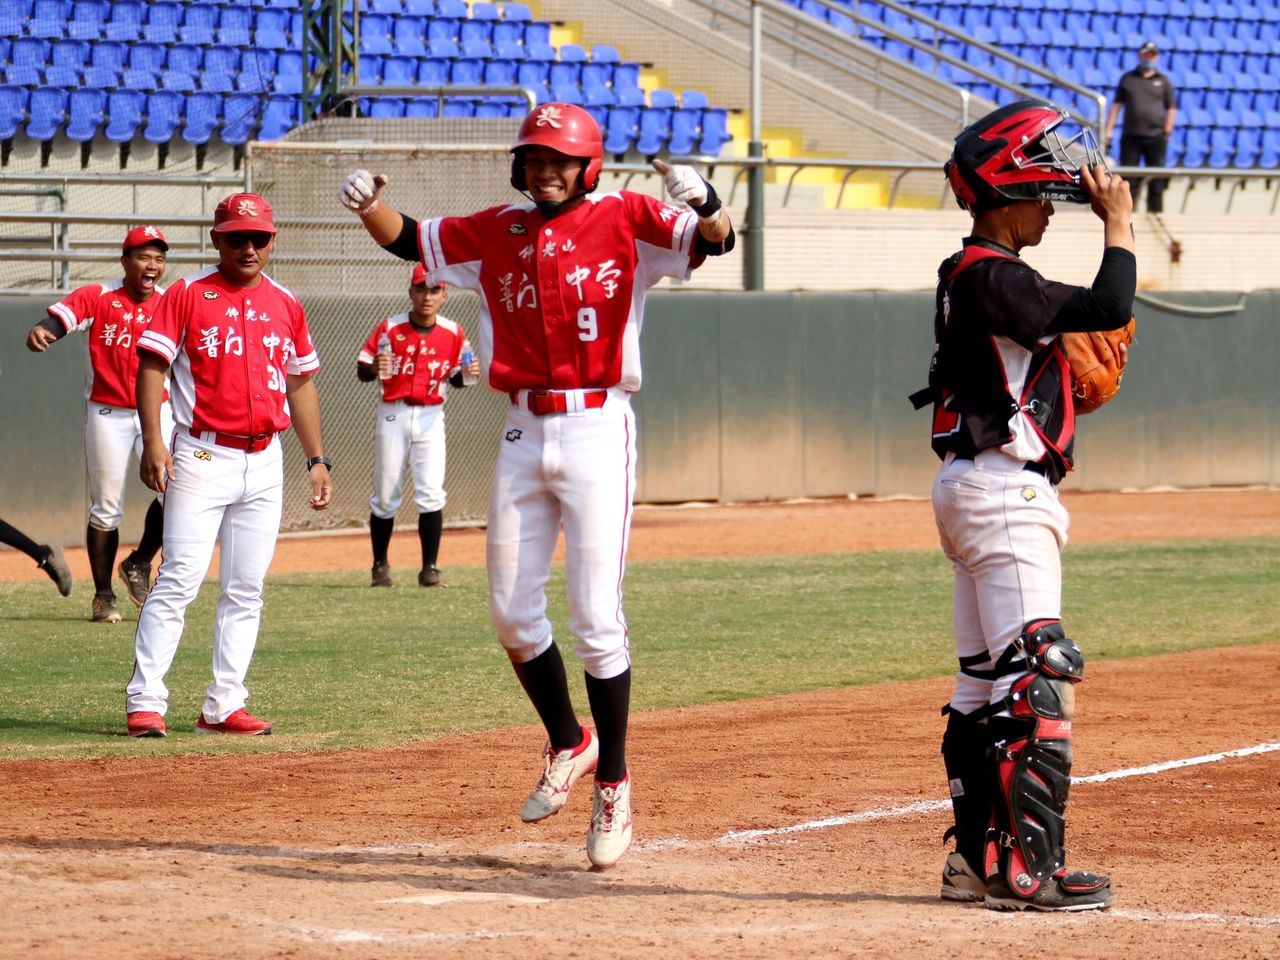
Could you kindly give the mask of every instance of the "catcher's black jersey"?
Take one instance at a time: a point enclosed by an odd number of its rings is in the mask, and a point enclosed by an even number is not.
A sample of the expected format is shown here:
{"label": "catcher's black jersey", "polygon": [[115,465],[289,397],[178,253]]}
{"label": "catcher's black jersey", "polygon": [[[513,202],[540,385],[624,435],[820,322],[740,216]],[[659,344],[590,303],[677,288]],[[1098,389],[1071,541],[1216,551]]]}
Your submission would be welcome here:
{"label": "catcher's black jersey", "polygon": [[931,445],[940,458],[951,452],[968,458],[988,448],[1000,448],[1015,459],[1036,463],[1055,482],[1071,469],[1074,415],[1070,394],[1070,375],[1059,335],[1048,328],[1079,287],[1046,280],[1008,248],[972,236],[964,241],[964,248],[940,266],[935,315],[935,351],[930,374],[930,388],[935,402]]}

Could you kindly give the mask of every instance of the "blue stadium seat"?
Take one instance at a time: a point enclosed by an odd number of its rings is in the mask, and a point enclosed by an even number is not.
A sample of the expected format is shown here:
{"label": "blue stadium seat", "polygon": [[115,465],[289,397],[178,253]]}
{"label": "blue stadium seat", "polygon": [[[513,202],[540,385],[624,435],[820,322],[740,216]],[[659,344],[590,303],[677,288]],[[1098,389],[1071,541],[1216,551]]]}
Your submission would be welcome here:
{"label": "blue stadium seat", "polygon": [[559,59],[563,62],[573,62],[580,63],[585,62],[588,58],[585,48],[582,45],[566,43],[561,45],[559,49]]}
{"label": "blue stadium seat", "polygon": [[581,79],[582,64],[578,62],[562,62],[551,62],[549,69],[549,84],[554,88],[561,85],[578,85]]}
{"label": "blue stadium seat", "polygon": [[123,85],[134,89],[148,91],[155,90],[159,85],[159,76],[164,66],[165,48],[159,44],[139,43],[129,47],[129,55],[122,78]]}
{"label": "blue stadium seat", "polygon": [[407,16],[401,16],[394,21],[393,36],[393,44],[396,52],[400,55],[410,57],[421,58],[427,55],[425,39],[427,31],[427,20],[421,17]]}
{"label": "blue stadium seat", "polygon": [[193,145],[207,144],[220,122],[222,107],[222,98],[219,94],[211,92],[196,92],[187,96],[184,110],[185,122],[180,135],[183,140]]}
{"label": "blue stadium seat", "polygon": [[[609,89],[612,83],[613,68],[610,63],[601,63],[589,62],[582,64],[579,81],[585,93],[592,89]],[[608,102],[613,103],[612,95]]]}
{"label": "blue stadium seat", "polygon": [[35,87],[42,85],[44,68],[48,61],[50,42],[39,38],[24,37],[14,39],[10,54],[11,60],[5,69],[5,82],[9,84]]}
{"label": "blue stadium seat", "polygon": [[596,44],[592,46],[590,57],[591,62],[598,63],[616,64],[621,62],[621,57],[616,47],[604,44]]}
{"label": "blue stadium seat", "polygon": [[[666,106],[661,105],[662,98],[658,97],[659,102],[642,110],[639,123],[639,132],[635,146],[636,150],[646,156],[653,156],[660,152],[670,138],[671,128],[671,115],[674,108],[674,95],[670,95],[672,105]],[[654,90],[650,97],[652,101],[658,94],[670,91]]]}
{"label": "blue stadium seat", "polygon": [[604,130],[604,150],[615,155],[625,154],[639,134],[639,119],[642,109],[637,106],[615,106],[609,110]]}
{"label": "blue stadium seat", "polygon": [[668,152],[676,156],[690,155],[694,152],[701,137],[700,125],[702,110],[680,107],[673,110],[671,114],[671,132],[667,147]]}
{"label": "blue stadium seat", "polygon": [[[399,119],[404,117],[406,104],[405,99],[396,97],[384,96],[370,98],[366,107],[362,111],[367,117],[385,119]],[[264,132],[267,124],[264,118]],[[262,139],[268,139],[264,134]]]}
{"label": "blue stadium seat", "polygon": [[[413,86],[417,81],[418,61],[414,58],[398,56],[384,58],[382,72],[382,83],[387,86]],[[399,114],[403,116],[403,103]]]}
{"label": "blue stadium seat", "polygon": [[67,119],[66,109],[69,91],[59,88],[41,88],[32,92],[29,107],[29,118],[26,129],[27,136],[38,141],[48,141],[53,139]]}
{"label": "blue stadium seat", "polygon": [[726,110],[722,108],[708,108],[703,111],[701,124],[702,136],[698,149],[699,153],[711,156],[719,155],[726,143],[732,140],[727,124],[728,115]]}
{"label": "blue stadium seat", "polygon": [[290,50],[279,53],[276,64],[276,74],[273,88],[276,92],[299,95],[303,92],[304,82],[302,53],[295,50]]}
{"label": "blue stadium seat", "polygon": [[1261,151],[1257,162],[1258,166],[1270,169],[1280,166],[1280,112],[1273,112],[1266,117],[1266,124],[1262,130]]}
{"label": "blue stadium seat", "polygon": [[457,59],[460,55],[460,51],[455,41],[444,36],[428,37],[428,57],[436,59]]}
{"label": "blue stadium seat", "polygon": [[536,44],[550,45],[550,38],[551,26],[549,22],[532,20],[524,23],[524,43],[527,48]]}
{"label": "blue stadium seat", "polygon": [[581,89],[583,105],[590,107],[608,107],[616,104],[616,99],[611,89],[606,86],[584,86]]}
{"label": "blue stadium seat", "polygon": [[442,115],[444,117],[460,117],[464,118],[473,117],[475,112],[475,106],[474,101],[462,98],[452,97],[445,100]]}
{"label": "blue stadium seat", "polygon": [[30,94],[26,88],[14,85],[0,85],[0,141],[11,141],[20,125],[26,121],[27,115],[26,107],[29,102]]}
{"label": "blue stadium seat", "polygon": [[288,49],[291,43],[288,32],[289,18],[287,11],[276,9],[264,9],[256,12],[254,23],[254,44],[259,47],[279,51]]}
{"label": "blue stadium seat", "polygon": [[537,95],[539,103],[545,102],[551,98],[548,84],[549,64],[545,61],[524,61],[517,64],[516,80],[517,84],[532,88]]}
{"label": "blue stadium seat", "polygon": [[1256,127],[1238,129],[1236,139],[1236,150],[1233,165],[1239,168],[1251,168],[1256,164],[1260,156],[1262,148],[1262,131]]}
{"label": "blue stadium seat", "polygon": [[1208,166],[1216,168],[1224,168],[1230,166],[1234,158],[1235,152],[1236,129],[1229,127],[1213,127],[1209,135],[1209,155],[1207,161]]}
{"label": "blue stadium seat", "polygon": [[484,68],[483,83],[487,85],[502,86],[516,85],[517,79],[518,61],[502,59],[495,59],[486,63]]}
{"label": "blue stadium seat", "polygon": [[382,80],[382,58],[368,54],[361,54],[358,58],[358,80],[361,85],[381,84]]}
{"label": "blue stadium seat", "polygon": [[525,4],[517,2],[509,2],[504,5],[502,13],[504,20],[526,22],[532,20],[532,13],[530,7]]}
{"label": "blue stadium seat", "polygon": [[106,39],[127,42],[137,41],[143,34],[143,23],[145,15],[145,6],[136,0],[113,0],[110,5],[110,17],[105,26],[104,35]]}
{"label": "blue stadium seat", "polygon": [[45,83],[50,86],[64,87],[70,89],[81,85],[89,54],[89,44],[85,41],[65,39],[52,43],[48,64],[45,71]]}
{"label": "blue stadium seat", "polygon": [[523,22],[511,20],[509,18],[493,23],[492,42],[496,50],[499,45],[509,44],[523,45],[524,26]]}
{"label": "blue stadium seat", "polygon": [[125,44],[118,42],[102,41],[90,44],[89,63],[85,70],[84,85],[89,86],[110,89],[119,85],[127,50]]}
{"label": "blue stadium seat", "polygon": [[219,135],[225,144],[235,146],[242,145],[250,139],[259,127],[261,110],[261,98],[252,94],[233,94],[223,99],[223,124]]}
{"label": "blue stadium seat", "polygon": [[200,79],[200,90],[229,93],[235,89],[235,80],[239,72],[240,59],[239,50],[230,47],[214,45],[207,48],[204,57],[204,67]]}
{"label": "blue stadium seat", "polygon": [[210,4],[194,4],[187,7],[179,33],[179,37],[182,42],[209,45],[214,43],[219,16],[219,8]]}
{"label": "blue stadium seat", "polygon": [[66,26],[71,12],[69,0],[35,0],[26,28],[28,36],[49,39],[60,39],[65,36]]}
{"label": "blue stadium seat", "polygon": [[170,142],[182,120],[182,108],[184,100],[183,94],[173,91],[158,91],[148,95],[146,103],[146,122],[143,132],[144,138],[149,142],[160,144]]}
{"label": "blue stadium seat", "polygon": [[466,19],[461,21],[459,27],[459,45],[462,57],[473,58],[486,58],[492,55],[491,36],[492,28],[489,20]]}
{"label": "blue stadium seat", "polygon": [[437,0],[436,5],[437,16],[458,20],[468,17],[468,7],[465,0]]}
{"label": "blue stadium seat", "polygon": [[149,5],[146,22],[145,37],[146,41],[167,44],[175,42],[178,38],[178,32],[183,16],[183,9],[180,4],[162,0]]}
{"label": "blue stadium seat", "polygon": [[250,46],[253,28],[253,12],[247,5],[242,6],[224,6],[221,12],[215,37],[218,43],[242,48]]}
{"label": "blue stadium seat", "polygon": [[5,27],[7,32],[11,32],[12,36],[23,36],[23,29],[32,9],[33,0],[0,0],[0,21]]}
{"label": "blue stadium seat", "polygon": [[483,83],[484,61],[479,59],[460,58],[452,62],[450,70],[450,83],[460,85],[479,85]]}
{"label": "blue stadium seat", "polygon": [[236,92],[246,92],[265,93],[273,91],[277,56],[274,51],[250,47],[242,52],[240,67],[236,82]]}
{"label": "blue stadium seat", "polygon": [[579,105],[585,104],[581,89],[576,83],[558,83],[552,82],[550,85],[551,97],[553,101]]}
{"label": "blue stadium seat", "polygon": [[70,92],[68,100],[68,121],[65,133],[69,140],[83,143],[92,141],[104,122],[107,99],[106,91],[96,88],[81,87]]}
{"label": "blue stadium seat", "polygon": [[494,50],[493,55],[494,59],[513,61],[523,61],[526,57],[526,52],[522,44],[505,41],[494,43]]}
{"label": "blue stadium seat", "polygon": [[471,4],[470,14],[473,19],[492,21],[500,19],[500,13],[496,4],[485,0],[478,0]]}
{"label": "blue stadium seat", "polygon": [[[368,15],[360,18],[360,37],[359,52],[363,54],[390,55],[395,53],[395,46],[391,37],[393,21],[391,17],[382,15]],[[264,117],[264,128],[267,123]]]}
{"label": "blue stadium seat", "polygon": [[105,32],[105,25],[110,13],[109,3],[105,0],[75,0],[67,27],[67,37],[74,39],[95,41],[101,38]]}
{"label": "blue stadium seat", "polygon": [[436,118],[439,114],[439,104],[437,98],[433,97],[411,98],[406,104],[405,114],[406,118]]}
{"label": "blue stadium seat", "polygon": [[109,120],[104,135],[113,142],[124,143],[132,140],[142,120],[145,94],[138,90],[126,89],[119,89],[109,92],[106,115]]}
{"label": "blue stadium seat", "polygon": [[638,106],[642,107],[646,105],[646,96],[644,90],[638,86],[618,86],[615,80],[614,92],[616,103],[620,106]]}
{"label": "blue stadium seat", "polygon": [[160,89],[181,92],[194,92],[201,70],[201,64],[203,57],[203,48],[190,44],[175,44],[169,47],[164,67],[160,75]]}
{"label": "blue stadium seat", "polygon": [[544,43],[531,43],[525,42],[526,59],[539,61],[554,62],[557,56],[555,48],[548,44]]}
{"label": "blue stadium seat", "polygon": [[[437,58],[428,58],[419,62],[417,77],[418,83],[423,86],[439,86],[449,83],[449,73],[452,61],[447,59]],[[406,115],[409,115],[410,106],[406,106]],[[432,116],[436,115],[433,108]]]}

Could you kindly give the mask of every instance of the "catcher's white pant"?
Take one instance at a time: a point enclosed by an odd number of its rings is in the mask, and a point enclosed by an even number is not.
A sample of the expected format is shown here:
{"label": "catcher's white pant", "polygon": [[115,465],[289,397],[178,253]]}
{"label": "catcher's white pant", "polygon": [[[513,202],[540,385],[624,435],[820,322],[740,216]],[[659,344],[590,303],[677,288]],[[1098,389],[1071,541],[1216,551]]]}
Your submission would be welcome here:
{"label": "catcher's white pant", "polygon": [[247,453],[195,439],[181,427],[175,433],[173,447],[174,475],[168,484],[164,514],[164,554],[156,580],[140,614],[135,641],[135,666],[127,688],[127,712],[144,711],[166,713],[168,690],[163,681],[179,646],[187,608],[197,595],[210,563],[216,541],[221,547],[219,570],[221,590],[215,614],[211,680],[202,709],[207,721],[221,722],[245,704],[248,695],[244,683],[258,635],[264,579],[275,549],[282,512],[283,477],[281,444],[278,438],[261,452]]}
{"label": "catcher's white pant", "polygon": [[[90,401],[87,406],[84,436],[90,503],[88,524],[97,529],[107,531],[118,529],[122,518],[125,492],[131,454],[140,462],[143,444],[140,423],[135,409],[111,406]],[[166,444],[172,443],[173,421],[169,403],[161,405],[161,426]]]}
{"label": "catcher's white pant", "polygon": [[[1061,552],[1067,541],[1068,516],[1054,484],[997,449],[980,452],[974,460],[957,460],[950,454],[934,480],[932,502],[943,551],[954,570],[953,623],[958,658],[988,653],[993,666],[1031,620],[1061,618]],[[1014,672],[992,681],[957,673],[951,707],[962,714],[1004,699],[1020,673]]]}
{"label": "catcher's white pant", "polygon": [[402,502],[407,459],[414,488],[414,503],[419,513],[435,512],[444,509],[446,493],[443,487],[446,461],[446,443],[443,405],[411,406],[402,401],[379,401],[377,407],[372,493],[369,506],[373,515],[383,519],[394,518]]}
{"label": "catcher's white pant", "polygon": [[626,391],[611,389],[604,407],[572,413],[537,416],[513,404],[508,411],[500,444],[488,517],[487,556],[491,618],[502,644],[514,662],[526,662],[547,650],[553,641],[552,626],[547,617],[545,586],[562,524],[565,538],[565,575],[575,652],[589,674],[602,680],[621,674],[630,667],[629,641],[622,605],[622,587],[635,488],[636,442],[635,418]]}

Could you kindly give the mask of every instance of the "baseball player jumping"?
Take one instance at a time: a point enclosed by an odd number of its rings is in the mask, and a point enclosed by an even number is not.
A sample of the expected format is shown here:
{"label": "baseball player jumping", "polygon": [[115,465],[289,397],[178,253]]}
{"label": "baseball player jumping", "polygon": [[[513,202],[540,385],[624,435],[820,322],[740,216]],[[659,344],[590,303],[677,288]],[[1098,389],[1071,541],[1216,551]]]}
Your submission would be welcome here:
{"label": "baseball player jumping", "polygon": [[[1061,333],[1122,328],[1131,316],[1136,284],[1131,195],[1126,181],[1108,172],[1090,134],[1068,141],[1059,135],[1067,113],[1046,101],[1024,100],[998,109],[960,133],[946,171],[956,199],[973,217],[972,233],[938,271],[934,353],[927,390],[912,398],[920,405],[933,401],[932,448],[943,461],[931,494],[941,545],[954,570],[953,620],[959,664],[942,749],[953,804],[956,851],[946,859],[940,895],[950,900],[983,900],[991,909],[1077,911],[1109,907],[1114,897],[1107,877],[1064,868],[1064,826],[1072,760],[1071,738],[1076,684],[1083,678],[1084,657],[1061,623],[1061,551],[1067,540],[1068,518],[1055,486],[1073,466],[1074,407]],[[1054,212],[1053,201],[1088,203],[1104,225],[1105,250],[1091,288],[1047,281],[1021,259],[1021,250],[1039,243]]]}
{"label": "baseball player jumping", "polygon": [[[520,810],[523,821],[538,821],[559,811],[578,778],[595,771],[593,814],[587,838],[587,856],[595,866],[610,866],[623,855],[632,838],[631,782],[625,756],[632,660],[622,602],[622,586],[636,472],[636,424],[629,397],[642,385],[639,350],[645,291],[664,277],[685,278],[709,255],[721,255],[734,247],[733,228],[714,191],[691,167],[654,162],[671,196],[692,210],[626,191],[595,195],[604,159],[600,130],[591,115],[577,106],[548,102],[527,115],[512,149],[511,185],[530,199],[464,216],[414,222],[380,199],[387,179],[356,170],[339,190],[342,203],[360,214],[371,237],[400,258],[423,261],[429,280],[476,291],[481,297],[480,351],[490,387],[509,395],[510,405],[501,434],[486,536],[491,618],[517,675],[547,731],[543,774]],[[595,734],[579,724],[546,611],[545,585],[561,527],[566,547],[565,573],[575,651],[583,662]]]}
{"label": "baseball player jumping", "polygon": [[402,500],[407,459],[412,475],[422,561],[418,582],[421,587],[437,587],[441,581],[437,562],[443,526],[445,460],[446,454],[444,411],[447,385],[462,389],[468,378],[479,378],[479,362],[472,357],[465,376],[460,362],[465,338],[460,326],[438,313],[448,296],[445,284],[428,284],[421,264],[413,269],[409,291],[411,311],[379,321],[357,355],[357,377],[364,382],[381,381],[381,398],[377,407],[370,529],[373,557],[371,587],[392,586],[387,554],[395,518]]}
{"label": "baseball player jumping", "polygon": [[[159,283],[165,271],[168,246],[162,232],[153,226],[138,226],[127,233],[122,246],[123,279],[114,283],[84,285],[48,308],[48,317],[30,329],[26,343],[29,350],[40,353],[70,332],[85,332],[88,337],[85,443],[90,503],[85,542],[95,587],[92,609],[93,622],[115,623],[121,620],[111,582],[116,557],[130,453],[142,457],[142,431],[135,408],[136,342],[148,325],[164,292]],[[150,589],[151,563],[161,546],[163,522],[161,497],[149,505],[139,546],[121,561],[118,571],[131,600],[141,608]],[[168,407],[163,408],[160,427],[166,443],[173,430]]]}
{"label": "baseball player jumping", "polygon": [[[262,273],[277,235],[270,206],[257,194],[239,193],[222,200],[215,209],[211,238],[220,262],[185,278],[170,289],[137,345],[140,359],[136,392],[144,442],[140,476],[150,489],[165,493],[164,556],[153,588],[139,616],[133,673],[126,689],[127,732],[132,736],[164,736],[168,694],[164,681],[184,629],[185,611],[197,594],[210,563],[215,543],[220,543],[220,592],[214,624],[213,675],[195,730],[202,733],[254,735],[271,733],[272,724],[247,713],[245,679],[257,640],[265,575],[273,555],[282,512],[282,446],[278,435],[292,423],[307,457],[312,509],[325,509],[332,497],[328,458],[323,455],[320,409],[312,376],[320,366],[302,307],[293,294]],[[165,370],[171,369],[175,426],[171,448],[164,440],[160,416]]]}

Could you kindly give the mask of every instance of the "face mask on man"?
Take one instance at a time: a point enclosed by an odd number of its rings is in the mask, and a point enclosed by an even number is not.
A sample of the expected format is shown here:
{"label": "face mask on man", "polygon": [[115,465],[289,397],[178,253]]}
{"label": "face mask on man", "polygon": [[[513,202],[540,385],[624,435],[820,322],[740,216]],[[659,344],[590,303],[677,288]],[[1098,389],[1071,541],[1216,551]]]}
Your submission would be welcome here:
{"label": "face mask on man", "polygon": [[1140,58],[1138,62],[1138,69],[1143,72],[1150,71],[1155,71],[1157,68],[1157,58]]}

